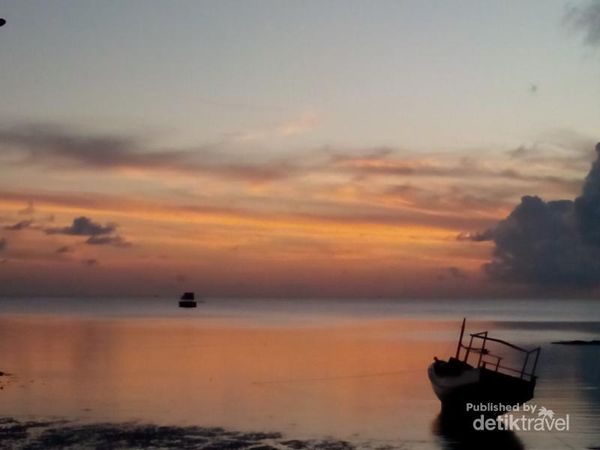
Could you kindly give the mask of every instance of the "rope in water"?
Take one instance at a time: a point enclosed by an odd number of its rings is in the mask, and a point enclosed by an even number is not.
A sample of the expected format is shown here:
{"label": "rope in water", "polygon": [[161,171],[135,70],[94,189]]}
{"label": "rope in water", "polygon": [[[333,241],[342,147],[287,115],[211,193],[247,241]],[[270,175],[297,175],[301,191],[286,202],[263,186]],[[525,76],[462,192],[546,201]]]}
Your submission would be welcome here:
{"label": "rope in water", "polygon": [[372,373],[350,375],[346,375],[326,377],[305,378],[291,379],[268,380],[262,381],[253,381],[252,384],[257,385],[269,384],[314,382],[325,381],[332,381],[344,379],[352,379],[365,378],[394,375],[423,372],[423,368],[419,369],[411,369],[395,371]]}

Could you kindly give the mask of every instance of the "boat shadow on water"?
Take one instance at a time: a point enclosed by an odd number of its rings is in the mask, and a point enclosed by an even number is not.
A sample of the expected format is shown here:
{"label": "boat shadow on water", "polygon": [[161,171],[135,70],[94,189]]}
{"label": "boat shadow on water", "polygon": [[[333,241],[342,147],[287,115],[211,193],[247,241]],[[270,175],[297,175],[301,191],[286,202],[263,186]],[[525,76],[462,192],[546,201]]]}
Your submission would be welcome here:
{"label": "boat shadow on water", "polygon": [[452,416],[440,413],[432,423],[432,433],[439,438],[441,449],[446,450],[522,450],[526,448],[513,431],[506,430],[484,431],[478,431],[474,429],[471,421],[458,420]]}

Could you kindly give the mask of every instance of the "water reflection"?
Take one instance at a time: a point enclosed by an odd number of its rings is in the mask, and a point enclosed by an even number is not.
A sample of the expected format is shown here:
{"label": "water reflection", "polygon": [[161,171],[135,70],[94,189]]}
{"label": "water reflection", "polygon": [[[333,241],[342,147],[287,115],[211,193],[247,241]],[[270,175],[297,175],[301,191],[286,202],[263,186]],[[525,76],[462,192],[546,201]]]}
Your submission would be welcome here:
{"label": "water reflection", "polygon": [[[0,315],[0,369],[15,374],[16,381],[0,392],[0,416],[64,417],[94,421],[123,422],[133,420],[160,424],[218,426],[241,431],[275,431],[299,438],[333,437],[358,442],[381,439],[396,447],[423,449],[532,449],[563,448],[565,442],[577,449],[600,445],[598,422],[600,415],[600,361],[597,348],[567,348],[547,344],[558,338],[591,338],[591,328],[582,328],[578,336],[572,329],[560,331],[552,324],[536,324],[536,328],[506,324],[496,331],[524,346],[544,345],[535,402],[560,414],[571,413],[573,429],[570,433],[556,436],[544,433],[468,433],[439,418],[430,426],[439,406],[425,372],[434,355],[444,357],[454,351],[457,335],[457,321],[392,318],[335,318],[333,314],[311,324],[282,323],[277,315],[262,314],[268,319],[242,321],[206,317],[205,310],[196,315],[179,318],[97,318],[68,316]],[[480,328],[494,330],[489,324]]]}
{"label": "water reflection", "polygon": [[[409,321],[375,321],[300,327],[256,327],[220,320],[179,321],[174,319],[104,320],[82,320],[75,318],[44,318],[0,317],[0,359],[2,368],[18,375],[14,388],[2,392],[0,416],[55,416],[100,421],[139,420],[156,423],[220,426],[238,430],[282,431],[298,437],[310,438],[331,435],[343,438],[431,441],[425,422],[437,406],[424,372],[431,357],[441,344],[422,334],[422,324]],[[454,335],[454,324],[432,323],[427,326],[432,334],[448,329]]]}
{"label": "water reflection", "polygon": [[486,431],[475,431],[471,423],[467,423],[440,413],[432,423],[432,431],[440,440],[440,447],[444,450],[522,450],[526,448],[514,432],[506,430]]}

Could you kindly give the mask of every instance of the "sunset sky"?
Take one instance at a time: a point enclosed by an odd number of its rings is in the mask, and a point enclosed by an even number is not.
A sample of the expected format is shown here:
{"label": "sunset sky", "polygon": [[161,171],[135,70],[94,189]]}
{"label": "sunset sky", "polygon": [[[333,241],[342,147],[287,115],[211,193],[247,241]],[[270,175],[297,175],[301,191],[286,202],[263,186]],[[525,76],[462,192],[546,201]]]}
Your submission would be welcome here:
{"label": "sunset sky", "polygon": [[[437,297],[519,295],[538,295],[553,272],[518,275],[488,266],[495,248],[504,249],[500,233],[483,236],[513,211],[524,195],[571,200],[580,195],[600,136],[600,1],[295,1],[41,1],[3,0],[0,13],[7,21],[0,33],[0,295],[170,295],[192,289],[209,296]],[[580,277],[571,264],[561,289],[594,288],[599,269]],[[591,260],[600,254],[584,230],[574,238]],[[568,202],[568,223],[579,203]],[[584,192],[582,203],[600,199]]]}

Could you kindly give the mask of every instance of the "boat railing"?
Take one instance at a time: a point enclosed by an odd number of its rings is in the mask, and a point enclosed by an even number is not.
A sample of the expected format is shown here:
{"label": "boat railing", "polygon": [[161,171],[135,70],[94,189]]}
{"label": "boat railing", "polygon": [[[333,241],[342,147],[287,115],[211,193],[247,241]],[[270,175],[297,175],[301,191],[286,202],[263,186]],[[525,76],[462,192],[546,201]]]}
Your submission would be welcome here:
{"label": "boat railing", "polygon": [[[463,338],[465,322],[464,320],[456,354],[456,359],[461,360],[465,363],[469,364],[469,358],[476,360],[471,362],[474,367],[481,368],[514,376],[527,381],[535,381],[536,377],[535,374],[541,348],[539,347],[529,350],[500,339],[489,337],[487,331],[470,334],[470,340],[468,345],[463,345]],[[522,364],[517,366],[505,364],[505,355],[493,354],[488,347],[488,343],[495,343],[510,349],[515,353],[520,355],[522,359]]]}

